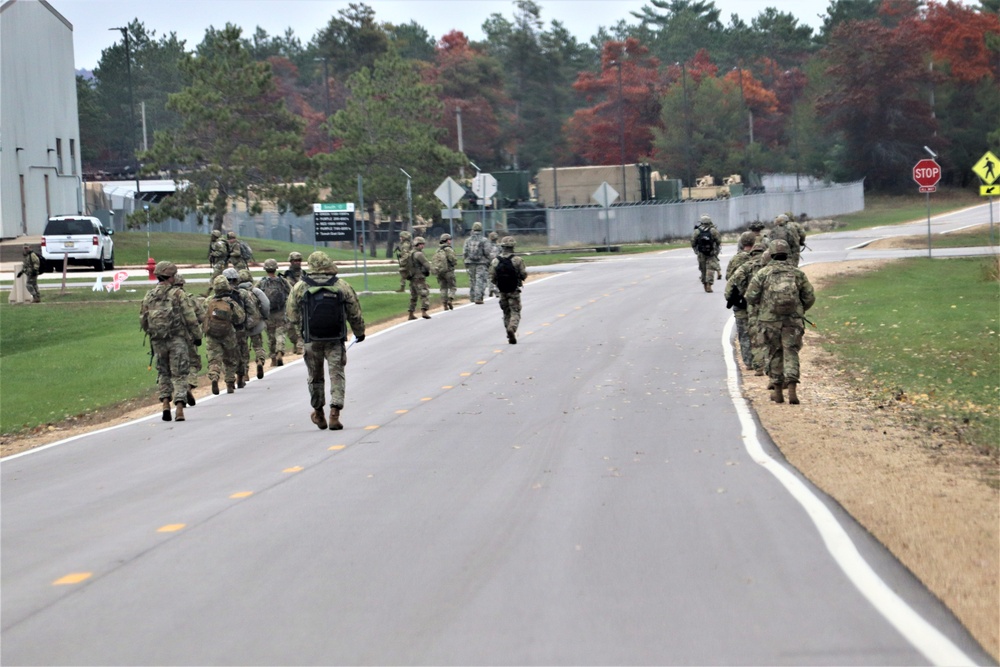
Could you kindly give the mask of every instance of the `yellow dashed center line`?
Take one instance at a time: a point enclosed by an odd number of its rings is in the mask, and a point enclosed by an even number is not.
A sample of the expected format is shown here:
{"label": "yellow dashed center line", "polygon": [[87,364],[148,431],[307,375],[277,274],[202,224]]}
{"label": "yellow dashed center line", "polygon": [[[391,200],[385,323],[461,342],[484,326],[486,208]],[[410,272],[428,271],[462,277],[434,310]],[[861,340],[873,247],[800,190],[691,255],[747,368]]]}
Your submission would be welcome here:
{"label": "yellow dashed center line", "polygon": [[295,473],[299,472],[303,470],[303,467],[299,466],[294,466],[296,467],[292,467],[284,469],[283,472],[288,473]]}
{"label": "yellow dashed center line", "polygon": [[365,427],[364,426],[364,430],[375,430],[379,428],[381,426],[379,425],[370,425]]}
{"label": "yellow dashed center line", "polygon": [[468,372],[467,372],[460,373],[460,376],[463,377],[468,377],[472,375],[472,373]]}
{"label": "yellow dashed center line", "polygon": [[53,582],[52,585],[66,585],[79,583],[91,577],[93,573],[87,572],[83,572],[79,573],[72,573],[58,579]]}
{"label": "yellow dashed center line", "polygon": [[395,411],[395,414],[405,414],[410,410],[406,409],[400,409]]}
{"label": "yellow dashed center line", "polygon": [[431,397],[424,397],[420,399],[423,402],[425,402],[433,400],[433,398]]}
{"label": "yellow dashed center line", "polygon": [[246,491],[242,492],[238,492],[228,496],[233,499],[238,499],[245,498],[250,496],[254,493],[250,491]]}
{"label": "yellow dashed center line", "polygon": [[335,445],[328,448],[329,451],[337,451],[342,450],[347,447],[345,446],[347,445]]}
{"label": "yellow dashed center line", "polygon": [[444,390],[449,390],[453,388],[453,386],[451,385],[445,385],[440,388]]}
{"label": "yellow dashed center line", "polygon": [[172,532],[177,532],[183,529],[187,524],[169,524],[157,529],[157,532],[165,533]]}

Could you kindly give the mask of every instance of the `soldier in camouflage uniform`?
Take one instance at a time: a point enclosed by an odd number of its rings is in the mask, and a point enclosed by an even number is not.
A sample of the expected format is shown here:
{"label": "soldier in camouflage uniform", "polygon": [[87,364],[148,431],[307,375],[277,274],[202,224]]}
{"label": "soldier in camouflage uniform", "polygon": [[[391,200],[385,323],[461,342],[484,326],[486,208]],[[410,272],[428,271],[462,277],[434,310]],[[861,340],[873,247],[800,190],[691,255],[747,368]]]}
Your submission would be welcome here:
{"label": "soldier in camouflage uniform", "polygon": [[268,296],[270,303],[270,311],[266,326],[270,362],[272,367],[283,365],[283,357],[285,350],[286,329],[285,306],[292,287],[285,278],[276,275],[278,265],[276,260],[269,258],[263,263],[266,275],[257,282],[256,287],[262,291]]}
{"label": "soldier in camouflage uniform", "polygon": [[222,274],[227,265],[229,249],[226,241],[221,238],[222,234],[220,230],[212,230],[209,252],[209,261],[213,270],[212,279]]}
{"label": "soldier in camouflage uniform", "polygon": [[410,298],[408,310],[408,320],[416,320],[415,309],[419,300],[423,319],[430,319],[428,312],[429,306],[429,291],[426,280],[431,272],[431,267],[423,252],[426,240],[422,237],[415,237],[414,242],[414,247],[409,259],[410,287]]}
{"label": "soldier in camouflage uniform", "polygon": [[[206,352],[208,364],[208,375],[211,382],[212,393],[218,395],[220,377],[224,379],[228,393],[234,393],[239,359],[239,346],[237,340],[237,328],[242,326],[246,316],[245,311],[238,300],[234,299],[231,284],[225,276],[220,275],[213,279],[212,284],[213,295],[206,301],[205,333],[207,338],[206,345]],[[217,330],[213,315],[216,310],[216,301],[223,301],[231,311],[231,319],[227,321],[219,321]]]}
{"label": "soldier in camouflage uniform", "polygon": [[159,395],[162,405],[164,421],[171,421],[171,399],[175,405],[175,421],[185,421],[184,408],[188,391],[189,360],[188,339],[200,346],[202,335],[202,329],[192,303],[185,298],[184,292],[173,285],[178,268],[171,262],[161,261],[153,269],[159,283],[144,297],[140,311],[140,326],[149,336],[153,352],[157,358]]}
{"label": "soldier in camouflage uniform", "polygon": [[236,336],[238,348],[239,359],[237,367],[236,384],[237,388],[244,388],[249,377],[248,372],[249,367],[250,347],[249,341],[250,331],[257,322],[261,321],[261,315],[252,292],[240,288],[239,272],[232,268],[227,268],[222,275],[229,281],[233,298],[239,301],[241,306],[245,310],[246,317],[244,325],[236,327]]}
{"label": "soldier in camouflage uniform", "polygon": [[410,277],[409,259],[413,249],[412,236],[410,232],[406,231],[401,231],[399,235],[399,242],[395,250],[396,259],[399,266],[400,286],[396,291],[400,293],[405,292],[407,287],[407,281]]}
{"label": "soldier in camouflage uniform", "polygon": [[[757,241],[751,249],[749,259],[735,271],[727,283],[725,294],[728,302],[746,304],[745,337],[739,333],[740,322],[737,318],[738,334],[740,338],[741,355],[747,367],[755,369],[755,375],[763,375],[766,362],[766,348],[757,321],[757,306],[745,303],[745,293],[751,279],[771,259],[763,242]],[[748,347],[744,350],[744,342]],[[749,362],[747,355],[749,349]]]}
{"label": "soldier in camouflage uniform", "polygon": [[41,299],[38,287],[37,280],[41,267],[41,261],[38,256],[28,244],[23,244],[23,253],[22,268],[17,274],[18,279],[23,274],[26,278],[26,288],[32,298],[32,303],[39,303]]}
{"label": "soldier in camouflage uniform", "polygon": [[798,404],[797,385],[800,380],[800,373],[798,353],[801,348],[804,331],[804,313],[816,302],[813,288],[804,273],[789,262],[789,245],[780,239],[771,241],[771,262],[754,275],[747,290],[745,297],[748,302],[759,306],[758,321],[766,342],[768,353],[767,371],[772,383],[771,400],[780,403],[784,402],[782,388],[788,389],[789,403]]}
{"label": "soldier in camouflage uniform", "polygon": [[[301,279],[302,271],[302,254],[293,250],[289,255],[288,259],[289,263],[289,268],[284,272],[283,276],[292,288]],[[286,331],[293,354],[303,354],[303,344],[300,333],[296,327],[288,326]]]}
{"label": "soldier in camouflage uniform", "polygon": [[442,299],[443,310],[454,310],[453,305],[457,290],[455,274],[455,269],[457,265],[457,257],[452,247],[452,239],[450,234],[445,233],[440,236],[439,247],[435,254],[432,264],[438,283]]}
{"label": "soldier in camouflage uniform", "polygon": [[[343,426],[339,419],[345,404],[346,326],[341,340],[309,341],[305,342],[305,360],[308,376],[307,381],[312,409],[311,420],[320,429],[341,430]],[[365,325],[360,304],[352,287],[345,281],[337,278],[337,265],[323,252],[315,251],[309,257],[309,279],[320,286],[330,286],[342,295],[345,320],[350,327],[358,343],[365,339]],[[305,339],[306,333],[303,329],[303,307],[305,303],[307,290],[321,289],[302,280],[293,287],[287,302],[285,315],[289,326],[298,329]],[[328,368],[330,380],[330,404],[329,423],[324,415],[325,395],[324,361]]]}
{"label": "soldier in camouflage uniform", "polygon": [[[485,243],[486,249],[486,254],[490,263],[495,258],[501,254],[501,247],[498,242],[499,236],[496,231],[489,232],[489,234]],[[499,294],[494,283],[490,280],[488,290],[488,296],[493,297]]]}
{"label": "soldier in camouflage uniform", "polygon": [[[703,284],[705,292],[713,292],[712,285],[717,277],[721,279],[721,268],[719,260],[719,252],[721,244],[721,236],[710,217],[706,215],[702,215],[697,226],[695,226],[691,239],[691,247],[695,252],[698,260],[699,274],[699,280]],[[704,244],[698,239],[702,236],[702,232],[706,233],[705,238],[710,238],[709,242]]]}
{"label": "soldier in camouflage uniform", "polygon": [[228,260],[234,269],[238,270],[248,269],[248,257],[244,257],[244,251],[241,243],[234,232],[230,231],[227,235],[226,243],[228,248]]}
{"label": "soldier in camouflage uniform", "polygon": [[747,304],[743,296],[747,284],[755,269],[751,266],[744,271],[742,269],[756,260],[763,251],[763,246],[757,247],[757,255],[751,254],[756,244],[756,235],[752,232],[744,232],[739,239],[740,250],[727,267],[727,282],[724,293],[727,300],[727,308],[732,308],[735,321],[741,356],[745,367],[749,369],[753,367],[752,358],[752,347],[750,329],[748,319]]}
{"label": "soldier in camouflage uniform", "polygon": [[790,223],[789,217],[784,214],[776,216],[773,227],[766,234],[769,247],[776,240],[783,240],[788,246],[789,250],[787,254],[789,263],[793,266],[798,266],[801,246],[804,241],[800,237],[799,228],[801,227],[796,223]]}
{"label": "soldier in camouflage uniform", "polygon": [[253,331],[249,331],[249,348],[253,351],[256,362],[256,379],[262,379],[264,375],[264,364],[267,358],[264,347],[263,338],[263,333],[266,328],[266,324],[270,314],[270,306],[269,299],[263,291],[253,285],[251,272],[247,269],[239,270],[239,290],[249,292],[254,300],[261,317]]}
{"label": "soldier in camouflage uniform", "polygon": [[487,273],[487,268],[490,260],[487,254],[488,250],[486,246],[487,241],[483,236],[481,223],[477,222],[473,224],[471,235],[465,241],[463,247],[463,261],[469,278],[470,288],[470,299],[477,304],[482,304],[488,278]]}
{"label": "soldier in camouflage uniform", "polygon": [[[498,285],[500,306],[503,313],[503,320],[509,343],[517,344],[516,333],[521,317],[521,286],[528,276],[523,259],[514,254],[516,240],[511,236],[506,236],[500,241],[501,253],[491,261],[489,268],[489,276],[491,281]],[[497,272],[501,257],[510,259],[517,274],[517,287],[511,291],[503,291],[497,281]]]}
{"label": "soldier in camouflage uniform", "polygon": [[[189,356],[188,391],[186,395],[186,400],[189,407],[195,405],[196,400],[191,390],[197,387],[199,374],[203,367],[201,354],[192,339],[187,339]],[[185,280],[180,273],[175,275],[174,285],[180,289],[185,297],[193,306],[199,322],[204,328],[205,304],[205,297],[187,292],[184,288]]]}

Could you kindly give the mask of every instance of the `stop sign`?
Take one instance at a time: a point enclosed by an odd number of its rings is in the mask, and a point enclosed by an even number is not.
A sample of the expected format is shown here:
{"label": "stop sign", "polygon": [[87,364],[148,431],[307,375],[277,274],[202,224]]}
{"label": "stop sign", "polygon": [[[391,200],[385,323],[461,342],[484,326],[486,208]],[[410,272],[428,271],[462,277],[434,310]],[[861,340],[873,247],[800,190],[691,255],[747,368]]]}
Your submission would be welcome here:
{"label": "stop sign", "polygon": [[941,177],[941,169],[934,159],[922,159],[913,167],[913,179],[920,187],[920,192],[933,192]]}

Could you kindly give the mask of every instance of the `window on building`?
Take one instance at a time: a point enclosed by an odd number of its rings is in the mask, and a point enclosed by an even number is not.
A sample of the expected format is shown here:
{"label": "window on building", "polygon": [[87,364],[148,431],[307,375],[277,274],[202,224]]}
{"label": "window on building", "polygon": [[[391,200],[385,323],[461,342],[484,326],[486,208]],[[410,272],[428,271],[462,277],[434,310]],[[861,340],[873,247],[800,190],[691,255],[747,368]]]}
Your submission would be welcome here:
{"label": "window on building", "polygon": [[77,175],[76,160],[76,141],[72,137],[69,141],[69,151],[70,167],[72,175]]}
{"label": "window on building", "polygon": [[63,163],[63,157],[62,142],[61,138],[56,138],[56,146],[57,164],[56,166],[58,174],[64,174]]}

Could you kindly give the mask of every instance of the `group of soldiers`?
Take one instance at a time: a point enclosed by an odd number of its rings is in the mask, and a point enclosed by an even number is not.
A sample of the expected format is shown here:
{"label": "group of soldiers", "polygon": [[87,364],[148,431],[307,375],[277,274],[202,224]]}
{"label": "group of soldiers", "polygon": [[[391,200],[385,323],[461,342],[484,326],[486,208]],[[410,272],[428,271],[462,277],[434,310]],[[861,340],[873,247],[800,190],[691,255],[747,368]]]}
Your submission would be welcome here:
{"label": "group of soldiers", "polygon": [[[508,342],[516,345],[516,334],[521,314],[520,291],[527,274],[523,259],[515,255],[516,240],[511,236],[500,237],[495,231],[484,237],[482,223],[476,222],[463,246],[463,263],[469,277],[470,287],[470,300],[475,304],[483,304],[487,291],[489,296],[498,295]],[[442,308],[453,311],[457,291],[455,274],[458,262],[450,234],[444,233],[439,237],[439,247],[430,261],[425,254],[426,240],[420,236],[413,238],[409,232],[402,231],[396,253],[399,266],[400,286],[397,292],[404,292],[409,281],[410,299],[408,309],[408,320],[417,320],[416,311],[419,304],[422,318],[431,319],[428,280],[432,273],[437,279],[442,299]],[[502,280],[508,259],[511,263],[516,280]],[[498,271],[505,288],[498,287]]]}
{"label": "group of soldiers", "polygon": [[246,243],[237,238],[235,232],[229,231],[223,239],[221,230],[212,230],[209,248],[208,260],[213,269],[212,279],[220,275],[228,266],[238,271],[249,269],[249,264],[253,259],[252,251]]}
{"label": "group of soldiers", "polygon": [[767,230],[761,222],[752,223],[749,230],[739,236],[738,251],[727,266],[725,295],[728,308],[733,308],[742,361],[747,369],[753,369],[757,375],[769,377],[770,399],[783,404],[787,389],[790,404],[799,404],[797,389],[800,378],[799,357],[805,326],[805,312],[815,304],[814,289],[805,274],[797,268],[801,251],[805,246],[805,231],[787,215],[783,214],[776,217],[771,228]]}

